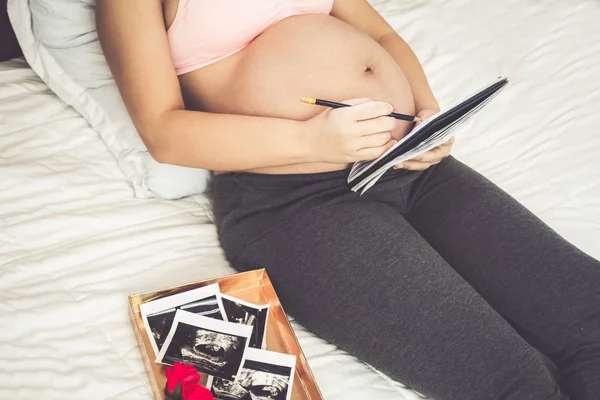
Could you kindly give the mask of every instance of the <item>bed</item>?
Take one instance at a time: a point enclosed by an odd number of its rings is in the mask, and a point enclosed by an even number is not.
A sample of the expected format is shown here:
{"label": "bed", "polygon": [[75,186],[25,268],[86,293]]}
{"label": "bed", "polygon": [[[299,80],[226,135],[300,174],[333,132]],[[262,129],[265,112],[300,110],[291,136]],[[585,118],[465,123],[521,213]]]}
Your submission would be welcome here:
{"label": "bed", "polygon": [[[0,383],[0,398],[73,399],[147,399],[151,398],[146,374],[127,314],[127,295],[234,273],[218,243],[209,198],[200,194],[175,201],[134,198],[131,185],[98,135],[79,114],[56,97],[21,58],[0,63]],[[380,0],[371,2],[412,45],[423,62],[442,106],[458,98],[477,76],[485,84],[492,74],[508,75],[513,85],[458,131],[454,154],[501,186],[566,238],[592,256],[600,260],[600,156],[600,39],[600,4],[592,0],[569,3],[558,0],[525,3],[512,0],[501,2],[466,0],[457,2]],[[317,337],[294,322],[294,328],[326,400],[412,400],[425,398]]]}

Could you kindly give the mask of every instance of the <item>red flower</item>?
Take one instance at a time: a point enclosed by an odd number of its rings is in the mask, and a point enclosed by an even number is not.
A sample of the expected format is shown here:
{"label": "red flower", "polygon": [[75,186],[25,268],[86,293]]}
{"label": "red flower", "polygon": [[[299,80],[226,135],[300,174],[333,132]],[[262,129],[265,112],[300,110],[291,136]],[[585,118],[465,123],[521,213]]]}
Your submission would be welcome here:
{"label": "red flower", "polygon": [[182,396],[183,400],[215,400],[210,390],[202,386],[198,385],[192,385],[183,389]]}
{"label": "red flower", "polygon": [[178,385],[181,384],[182,391],[185,391],[186,388],[190,386],[197,385],[200,379],[200,375],[193,366],[176,362],[175,362],[173,368],[166,368],[167,384],[167,390],[169,394],[176,390]]}

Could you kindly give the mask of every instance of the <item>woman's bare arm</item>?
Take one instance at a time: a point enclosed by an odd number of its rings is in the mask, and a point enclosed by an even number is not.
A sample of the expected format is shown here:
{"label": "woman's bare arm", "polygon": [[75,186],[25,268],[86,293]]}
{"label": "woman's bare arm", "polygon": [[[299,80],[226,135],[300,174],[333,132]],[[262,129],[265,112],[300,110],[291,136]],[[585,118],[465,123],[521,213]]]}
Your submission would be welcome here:
{"label": "woman's bare arm", "polygon": [[349,107],[324,111],[307,121],[212,113],[185,110],[179,83],[175,73],[164,25],[160,0],[98,0],[96,6],[98,31],[103,50],[129,113],[150,154],[159,162],[222,171],[238,171],[267,167],[307,163],[329,163],[340,164],[377,158],[393,144],[390,133],[396,126],[396,120],[387,116],[393,109],[388,103],[359,100]]}
{"label": "woman's bare arm", "polygon": [[420,62],[410,47],[378,13],[370,5],[366,0],[334,0],[331,15],[352,25],[366,33],[374,39],[391,54],[402,69],[408,79],[414,98],[417,113],[423,110],[432,110],[439,111],[439,106],[432,92]]}
{"label": "woman's bare arm", "polygon": [[207,113],[185,110],[179,83],[174,70],[165,31],[160,0],[98,0],[96,5],[98,32],[105,55],[125,103],[135,125],[151,155],[159,162],[218,170],[228,171],[317,161],[300,122],[293,120]]}

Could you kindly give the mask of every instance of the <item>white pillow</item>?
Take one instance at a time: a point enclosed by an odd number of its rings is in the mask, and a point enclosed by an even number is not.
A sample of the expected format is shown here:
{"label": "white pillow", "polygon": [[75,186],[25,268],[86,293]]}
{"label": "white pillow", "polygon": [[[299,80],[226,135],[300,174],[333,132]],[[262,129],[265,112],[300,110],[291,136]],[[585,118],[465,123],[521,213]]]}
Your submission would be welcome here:
{"label": "white pillow", "polygon": [[136,197],[156,197],[173,199],[204,192],[209,174],[206,170],[157,163],[148,153],[129,116],[102,53],[95,26],[95,0],[8,0],[8,11],[11,22],[24,55],[31,67],[61,99],[76,109],[99,134],[117,160],[120,168],[132,182]]}

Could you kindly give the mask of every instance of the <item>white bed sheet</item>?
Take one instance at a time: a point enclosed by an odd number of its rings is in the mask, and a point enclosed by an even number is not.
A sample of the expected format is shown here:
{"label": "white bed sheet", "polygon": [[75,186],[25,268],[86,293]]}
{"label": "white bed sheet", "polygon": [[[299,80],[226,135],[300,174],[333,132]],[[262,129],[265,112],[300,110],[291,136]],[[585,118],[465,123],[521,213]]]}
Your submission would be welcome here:
{"label": "white bed sheet", "polygon": [[[0,64],[0,383],[0,398],[87,399],[149,399],[147,379],[126,312],[128,294],[234,273],[220,249],[207,198],[200,196],[179,201],[133,199],[132,188],[97,135],[75,111],[61,103],[21,60]],[[386,0],[371,2],[412,45],[424,63],[434,90],[444,105],[501,74],[510,77],[513,85],[459,131],[454,154],[501,186],[569,240],[596,258],[600,258],[600,113],[600,29],[600,5],[592,0],[575,3],[556,0],[528,4],[514,0],[502,2],[466,0],[451,3],[440,0],[405,2]],[[418,399],[417,395],[294,324],[295,329],[326,399]]]}

